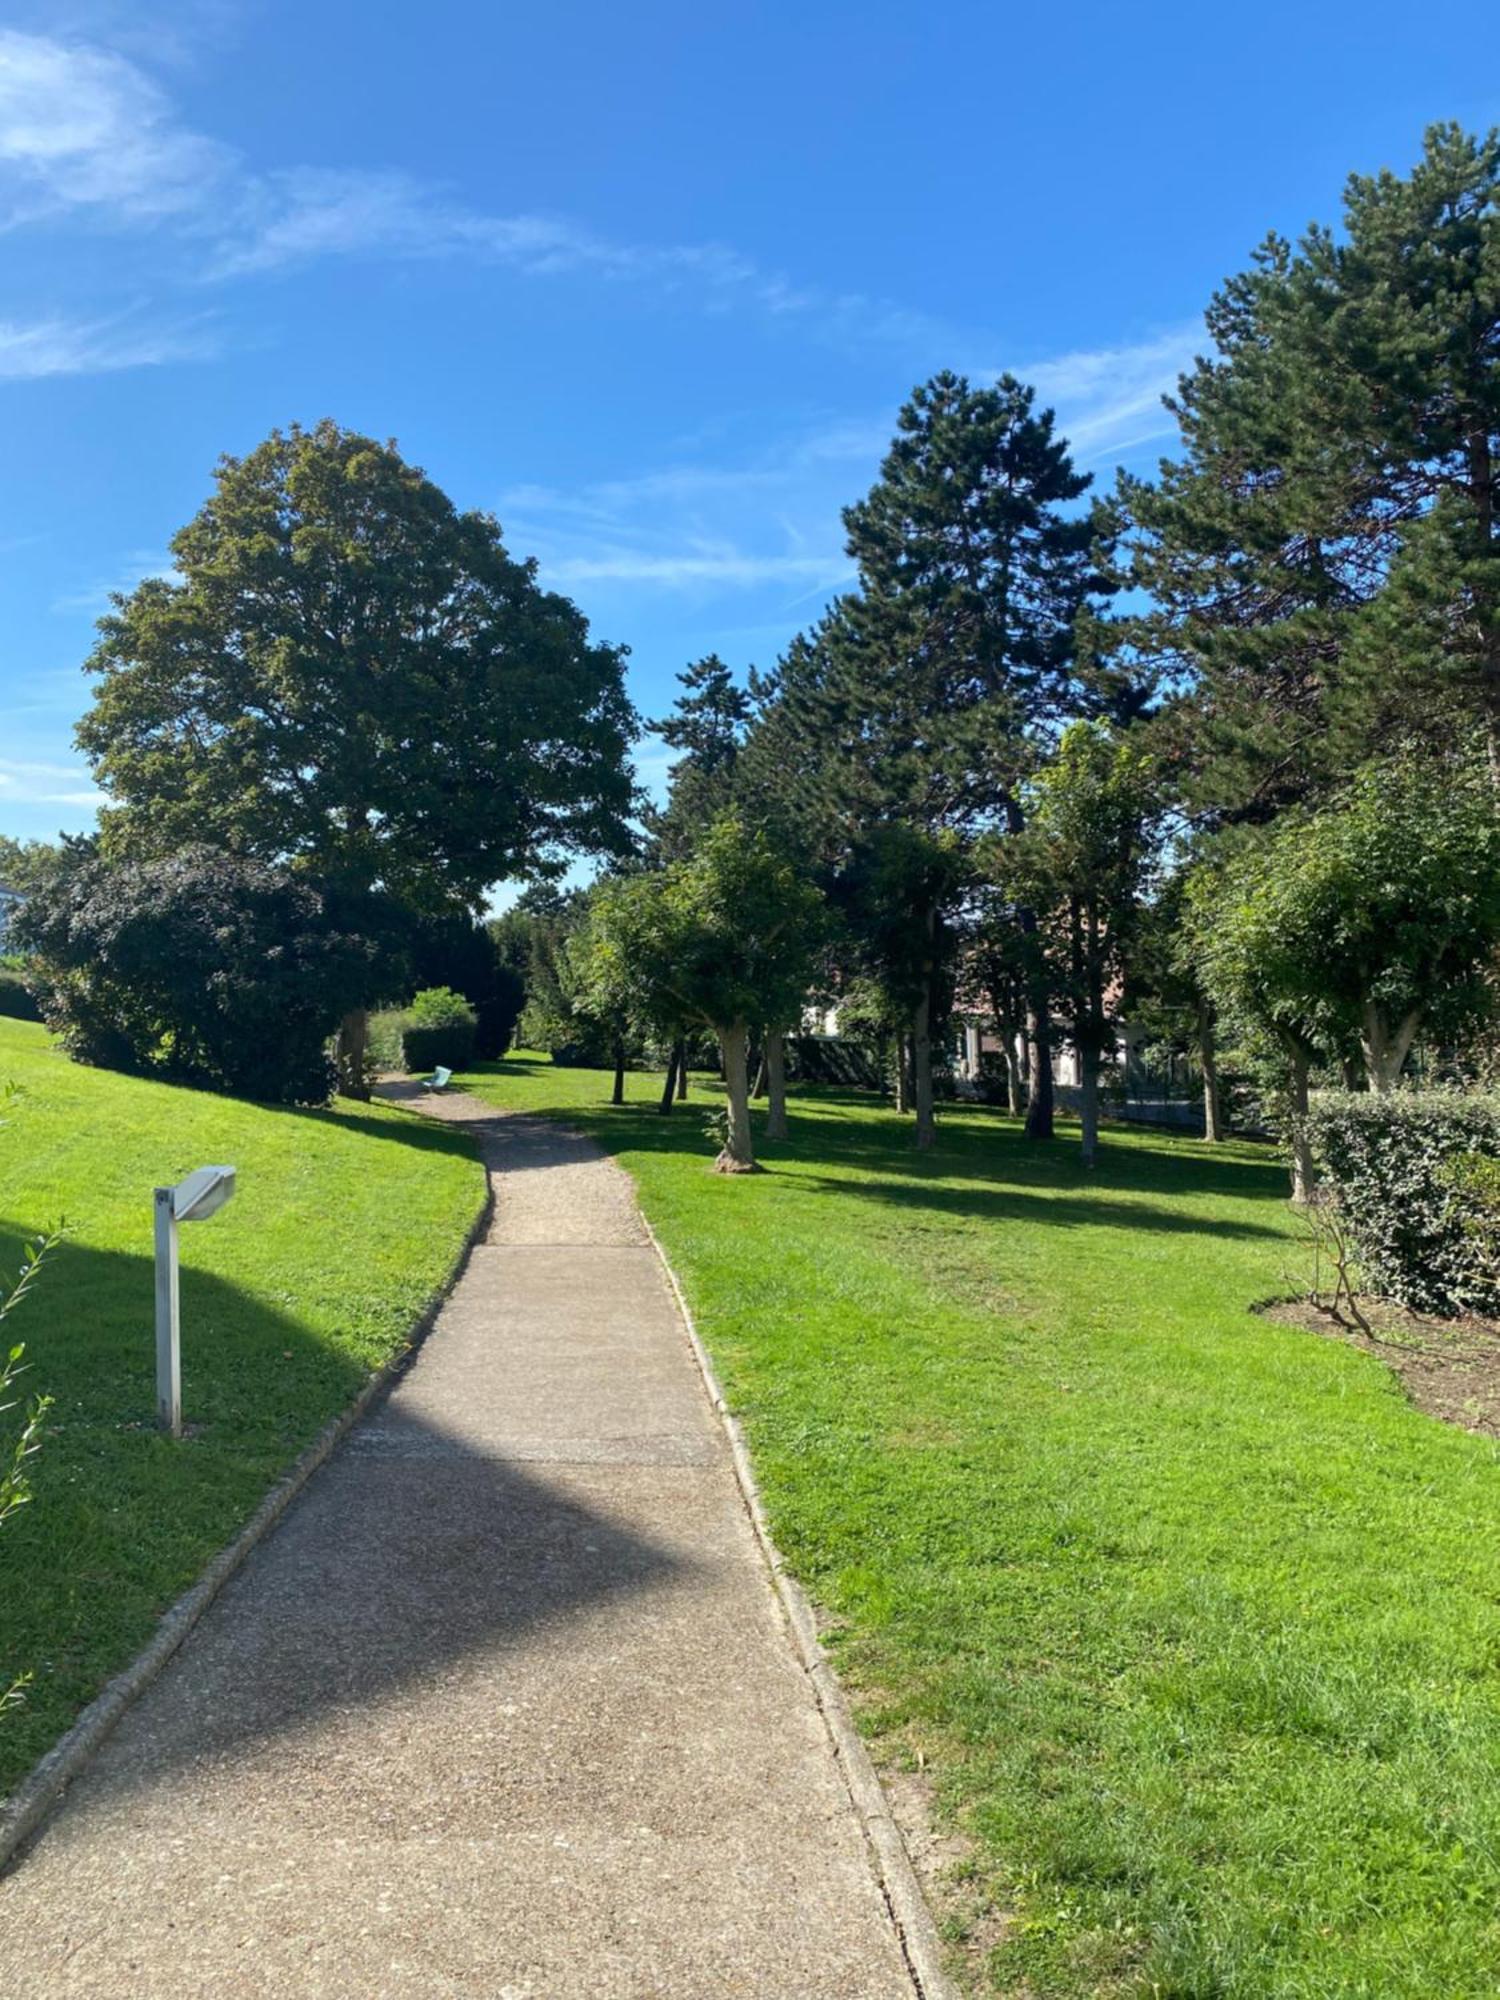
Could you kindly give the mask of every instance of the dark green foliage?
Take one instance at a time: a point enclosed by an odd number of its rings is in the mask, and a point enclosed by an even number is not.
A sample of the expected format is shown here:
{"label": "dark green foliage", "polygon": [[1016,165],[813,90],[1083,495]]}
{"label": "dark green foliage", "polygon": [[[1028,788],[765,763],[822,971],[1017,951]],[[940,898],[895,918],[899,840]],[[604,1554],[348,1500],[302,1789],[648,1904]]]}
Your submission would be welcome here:
{"label": "dark green foliage", "polygon": [[1008,376],[986,390],[946,372],[918,389],[899,415],[897,436],[867,497],[844,512],[849,552],[859,566],[859,591],[839,600],[817,630],[791,647],[764,693],[765,718],[752,768],[769,784],[778,769],[804,811],[816,807],[832,827],[898,815],[928,833],[992,823],[1003,813],[1035,759],[1034,729],[1068,714],[1076,693],[1073,672],[1077,618],[1102,580],[1093,562],[1094,528],[1090,517],[1065,511],[1087,489],[1047,411],[1036,412],[1033,391]]}
{"label": "dark green foliage", "polygon": [[500,962],[520,980],[523,999],[513,1037],[519,1046],[567,1059],[604,1062],[611,1041],[598,1019],[579,1005],[577,982],[569,957],[569,944],[583,920],[587,900],[581,891],[559,891],[547,884],[528,891],[518,904],[489,925]]}
{"label": "dark green foliage", "polygon": [[[976,833],[1020,826],[1023,783],[1040,760],[1051,730],[1084,698],[1076,671],[1078,625],[1088,601],[1108,587],[1096,556],[1096,522],[1073,507],[1089,486],[1031,390],[1008,376],[986,389],[946,372],[918,389],[899,415],[897,435],[868,496],[845,512],[849,551],[859,567],[859,590],[838,601],[818,628],[788,650],[772,680],[758,687],[762,715],[742,758],[749,794],[774,796],[804,850],[853,875],[845,896],[858,969],[880,980],[909,1012],[918,1145],[932,1144],[930,1054],[953,976],[954,899],[962,868],[950,869],[945,891],[928,897],[911,892],[924,867],[891,867],[892,843],[956,857],[956,844]],[[1035,1038],[1046,1045],[1045,997],[1033,990],[1028,1003]],[[892,895],[878,913],[870,889],[883,881]]]}
{"label": "dark green foliage", "polygon": [[1500,820],[1487,778],[1470,763],[1406,757],[1367,768],[1318,812],[1289,811],[1265,835],[1189,896],[1190,917],[1202,935],[1201,972],[1220,1007],[1275,1029],[1288,1028],[1336,1056],[1357,1049],[1373,1089],[1392,1087],[1419,1030],[1447,1039],[1467,1032],[1491,1008],[1490,962],[1500,936]]}
{"label": "dark green foliage", "polygon": [[78,735],[112,801],[103,814],[105,845],[130,852],[171,852],[187,840],[210,840],[270,860],[300,859],[322,878],[364,889],[377,882],[414,907],[473,906],[493,884],[575,850],[620,847],[632,791],[623,756],[633,725],[619,649],[594,642],[576,605],[537,586],[533,566],[508,555],[493,517],[462,511],[392,447],[329,424],[274,433],[246,458],[222,460],[211,499],[171,543],[177,578],[145,581],[105,619],[91,663],[97,695]]}
{"label": "dark green foliage", "polygon": [[70,843],[54,843],[37,840],[21,841],[0,833],[0,888],[9,889],[24,897],[54,882],[66,863],[69,845],[81,845],[76,839]]}
{"label": "dark green foliage", "polygon": [[686,856],[663,870],[606,880],[596,886],[569,956],[581,1002],[596,1018],[679,1039],[690,1023],[713,1031],[719,1040],[726,1076],[730,1126],[719,1164],[723,1171],[754,1170],[749,1121],[747,1060],[750,1031],[759,1025],[780,1029],[799,1018],[813,977],[823,930],[822,900],[797,867],[765,834],[731,811],[703,828]]}
{"label": "dark green foliage", "polygon": [[412,986],[418,990],[440,986],[454,988],[470,1003],[476,1018],[474,1054],[485,1060],[497,1059],[510,1047],[524,999],[524,985],[520,973],[502,959],[492,929],[459,913],[417,921],[409,949]]}
{"label": "dark green foliage", "polygon": [[36,985],[45,1018],[79,1062],[166,1077],[273,1102],[323,1103],[334,1079],[326,1045],[342,1013],[370,984],[373,947],[366,938],[331,928],[322,898],[312,886],[282,868],[204,847],[190,847],[170,859],[111,863],[88,859],[68,869],[56,884],[32,897],[15,925],[18,941],[34,955]]}
{"label": "dark green foliage", "polygon": [[1315,1096],[1307,1121],[1325,1193],[1335,1199],[1354,1240],[1364,1287],[1414,1310],[1439,1314],[1500,1312],[1500,1261],[1495,1256],[1493,1177],[1477,1163],[1500,1160],[1500,1097],[1401,1092],[1382,1097],[1331,1093]]}
{"label": "dark green foliage", "polygon": [[1215,814],[1261,819],[1336,782],[1383,748],[1394,728],[1443,749],[1481,737],[1500,773],[1500,521],[1494,488],[1500,463],[1500,133],[1472,139],[1453,126],[1433,127],[1414,171],[1349,180],[1342,233],[1314,226],[1295,247],[1274,235],[1213,300],[1207,318],[1213,353],[1183,379],[1177,402],[1184,452],[1155,485],[1125,480],[1121,500],[1135,523],[1135,580],[1155,601],[1137,636],[1193,690],[1172,721],[1196,804]]}
{"label": "dark green foliage", "polygon": [[551,1050],[552,1061],[557,1066],[567,1068],[605,1068],[613,1060],[614,1040],[604,1024],[580,1015],[573,1022],[569,1031],[561,1038],[554,1041]]}
{"label": "dark green foliage", "polygon": [[37,1022],[42,1018],[39,1006],[27,983],[23,961],[18,958],[0,958],[0,1016]]}
{"label": "dark green foliage", "polygon": [[874,1091],[884,1089],[886,1080],[882,1066],[861,1042],[841,1033],[836,1036],[805,1035],[788,1037],[786,1047],[788,1077],[800,1083],[838,1085]]}
{"label": "dark green foliage", "polygon": [[456,1070],[469,1066],[476,1052],[477,1015],[463,995],[443,986],[418,991],[408,1008],[401,1034],[404,1067],[411,1073],[426,1072],[440,1065]]}
{"label": "dark green foliage", "polygon": [[708,655],[677,676],[683,690],[669,716],[648,726],[670,747],[682,753],[669,771],[669,795],[665,808],[645,813],[645,827],[658,858],[670,861],[686,853],[696,832],[735,803],[737,765],[751,714],[751,697],[717,655]]}

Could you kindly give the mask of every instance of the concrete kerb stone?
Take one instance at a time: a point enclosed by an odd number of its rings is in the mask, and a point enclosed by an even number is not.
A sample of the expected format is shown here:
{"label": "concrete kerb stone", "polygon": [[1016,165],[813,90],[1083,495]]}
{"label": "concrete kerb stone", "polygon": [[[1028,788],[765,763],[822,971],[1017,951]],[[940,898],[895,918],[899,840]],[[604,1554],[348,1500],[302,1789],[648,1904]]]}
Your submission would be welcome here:
{"label": "concrete kerb stone", "polygon": [[724,1429],[741,1496],[830,1738],[850,1799],[862,1824],[885,1900],[913,1982],[922,2000],[962,2000],[959,1990],[945,1969],[942,1944],[900,1828],[893,1817],[875,1766],[854,1722],[846,1696],[821,1645],[810,1602],[777,1548],[738,1419],[734,1416],[676,1274],[650,1222],[642,1210],[642,1222],[674,1296],[705,1389]]}
{"label": "concrete kerb stone", "polygon": [[0,1807],[0,1874],[7,1869],[135,1701],[151,1686],[232,1577],[346,1435],[391,1388],[411,1362],[464,1271],[475,1246],[488,1231],[494,1208],[493,1182],[486,1171],[484,1199],[447,1276],[399,1350],[371,1376],[343,1412],[331,1420],[262,1501],[238,1535],[210,1561],[200,1578],[169,1607],[142,1653],[110,1681]]}

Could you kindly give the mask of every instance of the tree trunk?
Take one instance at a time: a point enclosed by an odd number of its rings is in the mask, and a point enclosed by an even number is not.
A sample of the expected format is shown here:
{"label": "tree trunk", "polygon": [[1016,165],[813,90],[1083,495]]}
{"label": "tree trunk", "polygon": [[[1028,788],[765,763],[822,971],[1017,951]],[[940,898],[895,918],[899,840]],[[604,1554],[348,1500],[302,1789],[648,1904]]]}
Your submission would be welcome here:
{"label": "tree trunk", "polygon": [[1097,1156],[1099,1113],[1099,1077],[1100,1055],[1098,1048],[1090,1043],[1079,1047],[1081,1134],[1080,1163],[1085,1168],[1095,1167]]}
{"label": "tree trunk", "polygon": [[788,1137],[785,1068],[785,1037],[781,1031],[768,1031],[766,1037],[764,1064],[767,1076],[768,1104],[766,1134],[769,1139],[784,1140]]}
{"label": "tree trunk", "polygon": [[1218,1079],[1215,1029],[1212,1008],[1207,999],[1199,997],[1198,1006],[1198,1029],[1199,1057],[1203,1089],[1205,1141],[1220,1143],[1224,1137],[1222,1113]]}
{"label": "tree trunk", "polygon": [[1046,1007],[1030,1003],[1027,1012],[1026,1028],[1031,1086],[1024,1135],[1029,1139],[1050,1141],[1054,1136],[1054,1097],[1051,1054],[1051,1024]]}
{"label": "tree trunk", "polygon": [[673,1105],[679,1058],[680,1044],[674,1044],[669,1051],[665,1077],[661,1096],[658,1107],[659,1114],[665,1116],[670,1114]]}
{"label": "tree trunk", "polygon": [[[1468,438],[1468,474],[1480,552],[1489,568],[1495,555],[1495,478],[1489,429],[1480,427]],[[1493,787],[1500,792],[1500,630],[1492,611],[1484,623],[1481,640],[1480,680],[1489,778]]]}
{"label": "tree trunk", "polygon": [[676,1076],[676,1092],[678,1101],[686,1101],[689,1089],[687,1048],[685,1040],[679,1040],[675,1048]]}
{"label": "tree trunk", "polygon": [[756,1069],[755,1081],[751,1093],[753,1099],[759,1099],[767,1095],[769,1081],[768,1064],[768,1034],[767,1045],[762,1047]]}
{"label": "tree trunk", "polygon": [[1309,1105],[1309,1058],[1305,1048],[1297,1047],[1291,1053],[1290,1095],[1291,1113],[1290,1118],[1292,1201],[1303,1206],[1311,1199],[1315,1176],[1307,1124]]}
{"label": "tree trunk", "polygon": [[1414,1009],[1392,1029],[1376,1005],[1368,1003],[1364,1007],[1360,1040],[1371,1091],[1377,1094],[1389,1094],[1397,1087],[1420,1020],[1420,1011]]}
{"label": "tree trunk", "polygon": [[369,1101],[370,1091],[367,1074],[368,1030],[368,1009],[353,1009],[342,1018],[339,1032],[337,1061],[339,1090],[342,1095],[360,1101]]}
{"label": "tree trunk", "polygon": [[895,1038],[895,1108],[899,1115],[911,1111],[910,1069],[906,1035],[898,1033]]}
{"label": "tree trunk", "polygon": [[1013,1036],[1006,1036],[1002,1051],[1005,1068],[1008,1112],[1013,1116],[1021,1116],[1025,1108],[1025,1099],[1020,1064]]}
{"label": "tree trunk", "polygon": [[[1051,1141],[1054,1136],[1054,1095],[1051,1061],[1050,997],[1041,950],[1033,942],[1025,971],[1025,1023],[1029,1092],[1025,1132],[1027,1139]],[[1005,803],[1007,830],[1014,835],[1022,832],[1026,823],[1020,801],[1012,795]],[[1016,910],[1016,921],[1024,939],[1036,940],[1038,927],[1035,911],[1022,905]]]}
{"label": "tree trunk", "polygon": [[991,989],[989,997],[999,1050],[1004,1067],[1008,1112],[1014,1116],[1020,1116],[1025,1107],[1025,1100],[1021,1064],[1018,1056],[1019,1022],[1010,1005],[1001,998],[1002,989],[997,985]]}
{"label": "tree trunk", "polygon": [[934,1144],[935,1124],[932,1065],[931,1030],[931,994],[929,983],[913,1013],[913,1091],[916,1119],[915,1144],[920,1149],[928,1149]]}
{"label": "tree trunk", "polygon": [[625,1102],[624,1085],[626,1062],[626,1054],[623,1039],[616,1039],[614,1054],[614,1076],[611,1103],[618,1106]]}
{"label": "tree trunk", "polygon": [[720,1027],[719,1040],[724,1069],[728,1118],[727,1142],[715,1161],[715,1171],[728,1174],[756,1172],[750,1120],[748,1066],[748,1027],[744,1022]]}

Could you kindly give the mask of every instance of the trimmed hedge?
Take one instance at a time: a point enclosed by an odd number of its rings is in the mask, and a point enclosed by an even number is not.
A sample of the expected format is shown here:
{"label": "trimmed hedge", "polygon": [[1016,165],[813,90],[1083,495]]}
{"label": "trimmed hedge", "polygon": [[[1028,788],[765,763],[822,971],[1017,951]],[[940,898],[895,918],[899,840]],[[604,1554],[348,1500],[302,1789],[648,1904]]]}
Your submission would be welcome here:
{"label": "trimmed hedge", "polygon": [[441,1065],[456,1070],[469,1067],[474,1057],[477,1027],[476,1013],[463,996],[446,987],[425,989],[415,995],[406,1013],[401,1035],[403,1063],[409,1073],[427,1072]]}
{"label": "trimmed hedge", "polygon": [[38,1023],[42,1018],[40,1007],[24,980],[18,961],[0,959],[0,1016]]}
{"label": "trimmed hedge", "polygon": [[1443,1315],[1500,1312],[1500,1260],[1497,1256],[1492,1177],[1479,1163],[1500,1158],[1500,1097],[1438,1092],[1401,1092],[1384,1096],[1320,1092],[1313,1100],[1308,1125],[1323,1187],[1334,1196],[1349,1227],[1366,1289],[1412,1310]]}

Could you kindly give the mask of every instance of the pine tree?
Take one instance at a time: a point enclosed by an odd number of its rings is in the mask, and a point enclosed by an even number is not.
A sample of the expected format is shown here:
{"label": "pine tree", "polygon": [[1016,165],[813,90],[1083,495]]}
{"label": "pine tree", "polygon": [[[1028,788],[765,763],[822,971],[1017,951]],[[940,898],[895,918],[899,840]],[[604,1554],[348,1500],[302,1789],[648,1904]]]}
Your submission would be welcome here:
{"label": "pine tree", "polygon": [[[918,389],[899,415],[897,435],[868,496],[845,512],[849,552],[858,565],[859,586],[781,661],[749,758],[752,771],[779,787],[788,811],[817,832],[825,850],[855,861],[869,830],[901,825],[937,858],[947,842],[993,826],[1021,826],[1023,784],[1039,755],[1041,735],[1074,703],[1076,629],[1082,608],[1103,581],[1094,563],[1095,523],[1071,508],[1089,486],[1030,389],[1008,376],[987,389],[947,372]],[[944,907],[933,886],[943,871],[923,864],[895,894],[909,942],[891,961],[922,966],[921,990],[912,1002],[919,1146],[933,1142],[930,1042],[949,972],[943,961]],[[1028,1005],[1035,1133],[1050,1137],[1050,1052],[1046,995],[1033,990]]]}
{"label": "pine tree", "polygon": [[1412,174],[1351,178],[1345,192],[1343,233],[1315,225],[1295,246],[1273,235],[1212,301],[1207,326],[1214,350],[1183,379],[1175,402],[1184,448],[1155,484],[1124,480],[1119,500],[1134,523],[1134,578],[1156,601],[1137,636],[1194,690],[1172,719],[1198,806],[1253,820],[1328,791],[1397,733],[1445,750],[1477,735],[1500,782],[1500,133],[1477,139],[1450,125],[1431,128]]}
{"label": "pine tree", "polygon": [[678,858],[690,848],[694,835],[735,802],[735,773],[752,710],[751,696],[717,655],[711,654],[689,666],[677,676],[682,689],[669,716],[648,725],[649,732],[681,754],[669,769],[667,804],[644,815],[647,832],[662,861]]}

